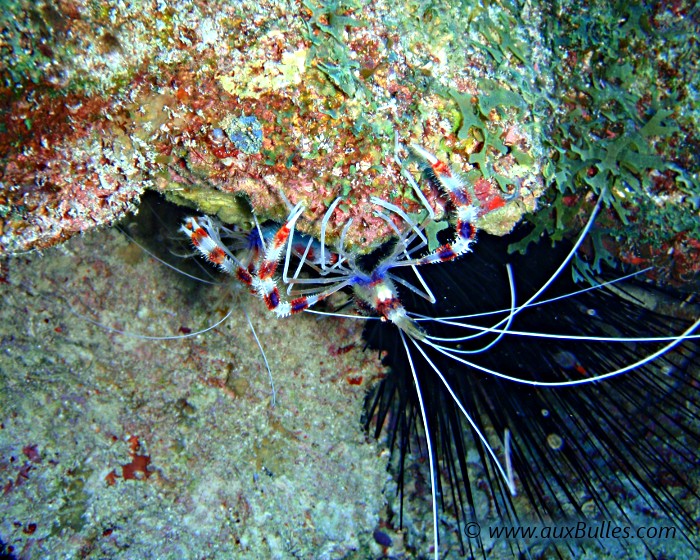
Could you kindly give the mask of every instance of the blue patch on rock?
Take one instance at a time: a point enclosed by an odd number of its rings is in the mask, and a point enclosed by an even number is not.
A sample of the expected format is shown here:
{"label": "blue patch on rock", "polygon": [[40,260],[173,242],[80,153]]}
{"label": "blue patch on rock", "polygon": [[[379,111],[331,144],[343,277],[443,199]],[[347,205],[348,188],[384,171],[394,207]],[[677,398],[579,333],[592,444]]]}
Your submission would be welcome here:
{"label": "blue patch on rock", "polygon": [[259,153],[263,142],[263,135],[262,126],[255,116],[243,116],[232,121],[226,129],[227,136],[237,149],[247,154],[252,154]]}

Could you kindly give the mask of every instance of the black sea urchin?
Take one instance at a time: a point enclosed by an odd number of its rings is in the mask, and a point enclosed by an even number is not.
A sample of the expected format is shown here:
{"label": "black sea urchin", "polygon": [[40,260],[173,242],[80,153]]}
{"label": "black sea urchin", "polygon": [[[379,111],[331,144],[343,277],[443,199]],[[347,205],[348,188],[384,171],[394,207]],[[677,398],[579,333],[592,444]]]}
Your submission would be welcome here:
{"label": "black sea urchin", "polygon": [[[372,322],[365,330],[370,346],[387,351],[385,361],[392,369],[368,400],[367,423],[378,437],[386,425],[391,448],[397,450],[397,469],[401,501],[398,525],[402,524],[404,493],[418,494],[412,476],[427,477],[413,462],[425,452],[425,437],[411,370],[414,366],[426,411],[430,445],[437,451],[434,468],[439,472],[441,545],[438,557],[579,557],[584,554],[638,557],[686,557],[697,553],[698,459],[700,396],[697,344],[689,339],[657,358],[613,379],[569,387],[535,387],[497,378],[427,348],[425,356],[411,347],[410,360],[395,328]],[[549,382],[580,379],[626,367],[659,350],[666,342],[642,343],[640,339],[673,336],[686,330],[699,314],[695,296],[653,286],[636,277],[581,293],[566,269],[536,305],[515,317],[505,336],[485,351],[483,338],[463,342],[459,349],[476,351],[467,358],[478,366],[520,378]],[[481,234],[474,253],[458,261],[421,271],[427,284],[440,296],[434,307],[409,294],[401,294],[409,310],[435,317],[470,316],[469,322],[487,328],[495,323],[493,310],[508,310],[512,305],[505,263],[512,263],[518,303],[528,300],[551,275],[569,250],[543,240],[524,255],[508,255],[507,246],[514,238],[499,239]],[[506,461],[518,493],[514,496],[494,466],[479,431]],[[427,556],[429,524],[420,521],[412,503],[411,532],[422,533],[419,556]],[[432,366],[438,367],[477,427],[470,426]],[[446,323],[430,322],[431,332],[442,337],[456,336],[464,330]],[[543,333],[563,335],[553,339],[516,333]],[[638,342],[610,342],[615,338],[637,338]]]}

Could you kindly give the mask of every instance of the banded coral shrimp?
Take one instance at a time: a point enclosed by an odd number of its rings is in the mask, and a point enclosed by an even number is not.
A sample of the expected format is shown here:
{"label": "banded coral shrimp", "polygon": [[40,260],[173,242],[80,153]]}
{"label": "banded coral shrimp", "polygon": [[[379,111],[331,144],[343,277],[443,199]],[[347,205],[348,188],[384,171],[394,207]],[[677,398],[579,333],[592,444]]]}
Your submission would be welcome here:
{"label": "banded coral shrimp", "polygon": [[[171,557],[206,550],[214,556],[307,556],[380,555],[372,536],[384,496],[383,458],[363,438],[357,423],[366,385],[355,386],[349,381],[377,369],[373,355],[360,353],[359,321],[317,320],[299,313],[292,321],[274,321],[262,306],[250,305],[249,313],[266,348],[278,390],[278,406],[270,410],[270,386],[242,313],[235,313],[205,336],[168,342],[128,338],[85,323],[66,313],[66,301],[99,322],[140,333],[161,334],[218,322],[231,308],[217,300],[226,286],[193,284],[167,289],[170,270],[151,262],[116,231],[75,240],[52,256],[14,264],[2,289],[16,288],[4,302],[25,325],[4,321],[3,394],[9,394],[2,434],[6,451],[3,472],[12,473],[12,485],[3,495],[3,541],[38,555],[85,550],[111,557],[132,555]],[[511,429],[511,455],[518,497],[511,498],[504,481],[460,417],[443,385],[417,351],[411,351],[443,477],[440,554],[455,557],[463,530],[449,512],[452,505],[464,505],[478,521],[496,518],[527,520],[567,510],[610,513],[606,518],[646,519],[641,510],[675,511],[685,520],[697,502],[679,468],[691,468],[697,454],[690,445],[697,440],[696,378],[685,376],[683,364],[666,362],[600,385],[606,392],[528,390],[527,399],[506,384],[481,375],[460,381],[463,368],[433,352],[428,354],[444,374],[481,429],[507,473],[504,427]],[[486,256],[494,246],[481,234],[473,253],[449,263],[419,268],[438,300],[432,305],[406,287],[400,301],[412,311],[446,317],[484,309],[512,309],[503,260],[490,263]],[[612,298],[581,303],[581,294],[547,306],[529,307],[515,317],[511,332],[551,325],[553,304],[562,318],[552,328],[580,330],[575,322],[596,308],[606,335],[638,332],[632,319],[657,332],[683,332],[679,320],[666,325],[638,307]],[[395,372],[383,379],[374,416],[378,427],[387,424],[402,450],[422,453],[410,440],[421,429],[407,354],[393,325],[369,321],[380,326]],[[432,538],[432,514],[415,513],[422,503],[431,508],[420,483],[424,467],[404,455],[403,479],[407,495],[405,523],[411,550],[403,548],[396,518],[379,527],[394,539],[386,554],[427,556]],[[595,359],[609,371],[611,361],[634,362],[638,350],[608,351],[599,359],[583,351],[579,340],[559,354],[519,347],[515,336],[470,360],[489,359],[491,370],[539,361],[542,369],[571,364],[571,354],[590,361],[579,366],[596,372]],[[513,262],[517,302],[527,301],[527,282],[539,286],[551,273],[541,264],[562,256],[546,247],[544,253],[528,255],[539,267]],[[118,475],[139,456],[151,462],[131,480]],[[39,511],[59,525],[38,523],[35,534],[25,533]],[[485,537],[482,547],[492,555],[513,556]],[[536,554],[542,543],[513,543],[513,549]],[[287,274],[301,290],[315,287],[301,283],[291,258]],[[484,304],[482,294],[493,284],[502,299]],[[70,289],[65,300],[36,297]],[[665,466],[658,479],[666,490],[648,491],[657,481],[654,470]],[[440,337],[441,323],[430,322],[425,328]],[[53,350],[48,358],[37,356],[36,345]],[[671,505],[657,509],[657,494]],[[277,274],[284,297],[283,264]],[[404,281],[417,283],[409,266]],[[470,278],[468,287],[455,282],[454,278]],[[54,483],[39,484],[56,471]],[[51,538],[56,529],[69,538]],[[466,548],[480,546],[464,537]],[[47,460],[32,463],[35,452]],[[20,498],[32,507],[19,510]],[[684,346],[680,357],[692,358]],[[460,268],[473,261],[473,271]],[[319,273],[308,265],[309,277]]]}
{"label": "banded coral shrimp", "polygon": [[[409,149],[426,178],[440,187],[456,215],[455,239],[430,252],[425,232],[434,214],[417,221],[392,204],[374,198],[377,214],[395,227],[397,241],[369,265],[344,248],[343,237],[333,251],[335,262],[307,262],[305,254],[292,249],[295,223],[304,209],[296,205],[251,278],[245,280],[278,317],[305,311],[343,288],[351,288],[360,307],[394,327],[399,339],[390,355],[396,374],[382,384],[369,411],[377,412],[377,433],[389,414],[392,400],[398,400],[399,420],[394,419],[393,437],[401,442],[401,473],[411,430],[419,425],[426,436],[431,491],[434,556],[440,557],[438,498],[456,508],[456,533],[461,552],[495,547],[494,540],[472,542],[479,534],[461,535],[461,526],[470,531],[486,512],[475,494],[486,486],[489,501],[502,521],[512,527],[531,522],[577,521],[602,515],[632,525],[640,520],[619,495],[629,492],[687,532],[693,529],[691,510],[667,489],[654,486],[659,472],[689,492],[692,501],[698,497],[692,481],[679,474],[674,462],[681,459],[693,466],[698,454],[685,438],[698,439],[696,400],[690,395],[688,410],[666,408],[678,404],[677,385],[692,390],[696,379],[684,373],[693,355],[689,347],[699,323],[695,309],[689,324],[650,315],[636,303],[606,299],[604,288],[626,281],[635,282],[636,273],[589,288],[569,288],[546,300],[540,298],[562,275],[592,225],[600,204],[599,200],[579,238],[555,269],[536,281],[516,282],[509,267],[506,292],[511,296],[485,312],[456,314],[448,310],[472,303],[474,287],[481,293],[494,280],[477,271],[468,287],[450,280],[458,305],[443,291],[439,305],[425,265],[455,261],[470,250],[476,234],[474,223],[479,213],[471,194],[455,172],[418,145]],[[200,229],[195,220],[184,229],[207,259],[218,264],[225,252],[210,224]],[[548,545],[573,554],[585,545],[550,542],[544,537],[530,541],[515,539],[510,552]],[[633,442],[643,429],[660,443],[669,433],[681,433],[669,441],[676,458],[658,457],[653,444]],[[411,313],[402,301],[409,298],[426,300],[429,311]],[[483,471],[476,475],[466,460],[469,448],[477,448]],[[540,309],[555,304],[562,317],[543,322]],[[537,338],[537,351],[509,342],[514,337]],[[620,548],[597,532],[586,538],[610,550]],[[629,418],[644,407],[652,420],[635,425]],[[324,227],[340,200],[329,207],[321,229],[321,252],[325,250]],[[681,364],[667,360],[666,355],[680,344]],[[641,542],[639,550],[654,554],[658,543]],[[438,474],[437,449],[441,449],[444,482]],[[541,330],[543,323],[565,327],[559,332]],[[292,253],[300,259],[295,271],[289,268]],[[684,536],[683,545],[695,547],[692,536]],[[525,385],[526,399],[512,384]],[[516,290],[520,298],[525,287],[525,303],[516,303]],[[505,351],[491,351],[508,339]],[[299,273],[305,266],[313,272],[304,278]],[[497,316],[480,325],[475,318]],[[656,426],[658,417],[673,425]],[[397,271],[412,268],[412,278]],[[283,272],[275,274],[284,255]],[[526,499],[515,499],[519,487]],[[651,351],[640,350],[640,345],[653,346]],[[577,388],[562,398],[565,388]],[[597,382],[610,379],[602,390]],[[280,282],[289,298],[280,293]],[[629,380],[622,374],[635,371]],[[398,284],[405,292],[399,299]],[[524,515],[523,502],[530,504]]]}

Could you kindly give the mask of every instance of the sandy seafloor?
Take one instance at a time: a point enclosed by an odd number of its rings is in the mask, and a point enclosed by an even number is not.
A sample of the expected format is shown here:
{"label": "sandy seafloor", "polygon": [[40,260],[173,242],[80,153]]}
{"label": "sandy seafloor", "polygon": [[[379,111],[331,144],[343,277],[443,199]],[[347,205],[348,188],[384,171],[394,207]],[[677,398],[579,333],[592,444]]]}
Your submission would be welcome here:
{"label": "sandy seafloor", "polygon": [[[380,374],[376,353],[362,351],[362,323],[301,315],[282,322],[270,317],[260,301],[244,293],[239,302],[229,286],[210,287],[186,280],[146,255],[114,229],[75,238],[59,248],[9,261],[2,292],[0,375],[0,537],[18,558],[251,558],[368,557],[382,554],[372,535],[379,523],[386,493],[395,493],[386,470],[388,452],[364,433],[361,424],[362,405],[369,379]],[[135,333],[170,336],[183,328],[195,331],[217,322],[231,308],[234,313],[219,327],[198,337],[169,341],[143,340],[112,333],[72,314],[68,307],[99,322]],[[240,305],[244,304],[266,350],[276,387],[276,406],[271,406],[269,379]]]}
{"label": "sandy seafloor", "polygon": [[[396,485],[387,469],[389,451],[362,431],[361,418],[366,390],[383,372],[375,352],[363,352],[362,322],[306,315],[274,320],[259,301],[245,292],[237,296],[230,283],[212,287],[188,280],[149,257],[114,228],[76,238],[57,248],[8,261],[3,269],[0,368],[0,537],[16,558],[179,558],[432,558],[429,484],[425,456],[409,456],[403,531],[398,530]],[[172,335],[213,325],[230,310],[234,311],[219,327],[197,337],[168,341],[145,340],[116,334],[80,318],[76,313],[116,328],[149,335]],[[441,514],[441,558],[460,558],[453,519]],[[266,350],[276,385],[276,404],[272,408],[269,379],[241,306],[245,306]],[[681,559],[688,545],[678,539],[659,543],[657,551]],[[572,551],[575,558],[621,557],[617,544],[606,554],[595,548]],[[487,558],[512,558],[513,550],[504,542],[489,542]],[[495,515],[485,492],[475,489],[479,520]],[[628,512],[637,526],[650,520],[635,503]],[[637,540],[631,554],[642,558],[646,553]],[[478,457],[469,455],[470,468],[481,469]],[[538,544],[530,552],[543,552]]]}

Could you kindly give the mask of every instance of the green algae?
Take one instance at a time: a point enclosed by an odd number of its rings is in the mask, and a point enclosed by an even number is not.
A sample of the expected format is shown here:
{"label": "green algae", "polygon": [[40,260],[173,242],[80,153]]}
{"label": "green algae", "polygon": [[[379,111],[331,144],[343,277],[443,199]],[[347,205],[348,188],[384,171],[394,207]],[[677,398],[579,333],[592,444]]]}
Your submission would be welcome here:
{"label": "green algae", "polygon": [[[568,3],[563,4],[556,23],[547,26],[547,37],[554,47],[569,55],[552,68],[559,85],[550,98],[554,111],[550,126],[545,131],[545,144],[550,151],[549,160],[544,167],[544,177],[554,187],[548,196],[549,205],[527,219],[536,226],[531,235],[512,249],[522,251],[545,231],[554,239],[560,238],[576,220],[564,201],[567,195],[591,192],[604,195],[604,203],[616,213],[618,225],[608,224],[606,231],[595,231],[591,266],[580,260],[580,276],[587,277],[600,271],[601,262],[615,262],[600,236],[616,240],[633,255],[646,245],[659,251],[679,234],[696,239],[700,236],[700,227],[692,201],[700,194],[693,138],[698,116],[692,81],[685,81],[697,59],[690,45],[693,33],[689,19],[677,18],[666,24],[664,12],[654,14],[652,7],[637,3],[622,3],[601,5],[595,14]],[[672,53],[680,66],[669,72],[667,53]],[[665,186],[660,189],[658,185],[662,176]]]}
{"label": "green algae", "polygon": [[363,6],[361,2],[333,0],[322,2],[318,5],[310,0],[306,0],[302,3],[311,13],[310,19],[305,22],[307,29],[306,38],[313,44],[309,54],[310,64],[322,72],[331,83],[347,96],[351,98],[355,96],[359,89],[363,88],[361,81],[356,76],[360,68],[359,64],[351,58],[351,51],[346,43],[345,30],[351,28],[363,27],[367,24],[358,19],[345,14],[349,11],[361,10]]}

